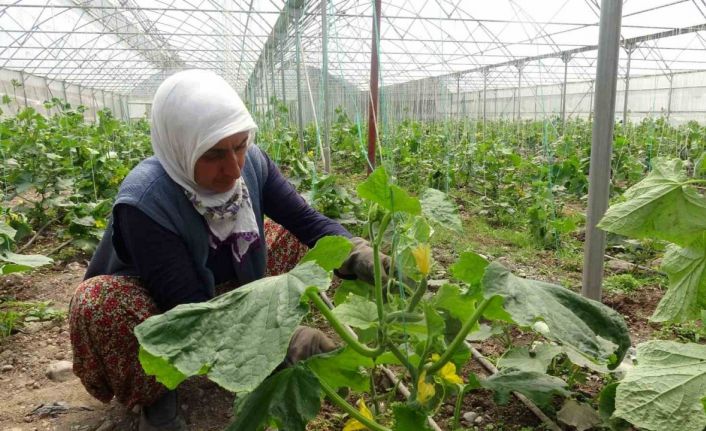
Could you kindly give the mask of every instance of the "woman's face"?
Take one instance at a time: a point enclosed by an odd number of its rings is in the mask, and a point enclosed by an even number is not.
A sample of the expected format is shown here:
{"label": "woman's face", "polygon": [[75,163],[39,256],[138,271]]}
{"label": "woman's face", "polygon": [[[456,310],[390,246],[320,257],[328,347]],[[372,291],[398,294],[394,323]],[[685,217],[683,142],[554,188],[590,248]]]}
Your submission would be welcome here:
{"label": "woman's face", "polygon": [[232,135],[222,139],[215,145],[204,153],[197,161],[195,165],[194,178],[195,182],[200,186],[215,193],[223,193],[228,191],[234,186],[235,182],[240,176],[245,163],[247,144],[249,135],[249,131],[243,131]]}

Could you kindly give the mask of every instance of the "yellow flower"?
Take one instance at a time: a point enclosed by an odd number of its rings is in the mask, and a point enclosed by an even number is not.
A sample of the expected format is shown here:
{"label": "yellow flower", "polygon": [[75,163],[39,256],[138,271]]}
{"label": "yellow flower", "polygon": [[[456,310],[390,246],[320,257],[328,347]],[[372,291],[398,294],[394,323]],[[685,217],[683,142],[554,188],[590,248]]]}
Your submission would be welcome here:
{"label": "yellow flower", "polygon": [[[343,431],[352,431],[367,430],[368,428],[356,419],[351,418],[346,422],[344,426]],[[372,412],[366,406],[365,402],[362,398],[357,401],[357,405],[358,409],[363,416],[367,418],[372,420],[373,418]]]}
{"label": "yellow flower", "polygon": [[417,400],[423,404],[427,402],[435,395],[435,391],[434,384],[426,382],[426,370],[420,374],[418,381],[417,390]]}
{"label": "yellow flower", "polygon": [[106,224],[105,220],[99,219],[97,220],[95,220],[94,224],[97,228],[102,229],[106,228]]}
{"label": "yellow flower", "polygon": [[420,244],[412,250],[412,254],[415,260],[416,265],[418,270],[422,273],[423,276],[427,276],[429,274],[431,265],[431,252],[429,244]]}
{"label": "yellow flower", "polygon": [[[458,384],[462,385],[464,384],[463,380],[460,376],[456,374],[456,368],[455,364],[451,362],[447,362],[441,369],[439,373],[442,379],[451,384]],[[441,357],[435,353],[430,357],[434,361],[438,361]]]}

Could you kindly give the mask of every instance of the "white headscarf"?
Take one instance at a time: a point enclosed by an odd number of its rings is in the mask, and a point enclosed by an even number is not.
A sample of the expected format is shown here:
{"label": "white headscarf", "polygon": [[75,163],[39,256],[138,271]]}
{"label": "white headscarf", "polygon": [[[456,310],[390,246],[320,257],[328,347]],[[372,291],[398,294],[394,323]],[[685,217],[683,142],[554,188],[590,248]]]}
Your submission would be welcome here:
{"label": "white headscarf", "polygon": [[196,161],[208,150],[224,138],[245,131],[250,133],[248,145],[252,143],[257,127],[246,107],[233,88],[222,78],[213,72],[202,70],[188,70],[171,75],[158,87],[153,100],[151,115],[151,139],[154,153],[171,179],[182,187],[197,210],[205,217],[211,232],[211,246],[215,247],[221,242],[232,243],[234,259],[239,262],[251,244],[259,239],[259,232],[246,185],[241,176],[230,191],[217,194],[200,186],[193,180]]}

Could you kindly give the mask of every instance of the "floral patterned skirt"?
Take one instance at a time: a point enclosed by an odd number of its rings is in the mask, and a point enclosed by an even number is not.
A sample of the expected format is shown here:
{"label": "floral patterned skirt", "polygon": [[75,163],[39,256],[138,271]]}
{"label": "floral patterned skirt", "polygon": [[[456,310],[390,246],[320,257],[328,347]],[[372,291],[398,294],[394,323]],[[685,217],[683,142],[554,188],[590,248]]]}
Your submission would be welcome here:
{"label": "floral patterned skirt", "polygon": [[[138,343],[133,333],[134,327],[152,315],[158,314],[159,310],[138,278],[121,276],[97,276],[82,282],[77,288],[70,305],[69,321],[75,373],[91,395],[104,402],[108,402],[114,397],[128,408],[138,405],[148,405],[159,397],[166,389],[151,376],[145,375],[138,360]],[[291,270],[306,252],[307,248],[281,226],[268,220],[265,223],[265,234],[268,251],[266,276],[277,275]]]}

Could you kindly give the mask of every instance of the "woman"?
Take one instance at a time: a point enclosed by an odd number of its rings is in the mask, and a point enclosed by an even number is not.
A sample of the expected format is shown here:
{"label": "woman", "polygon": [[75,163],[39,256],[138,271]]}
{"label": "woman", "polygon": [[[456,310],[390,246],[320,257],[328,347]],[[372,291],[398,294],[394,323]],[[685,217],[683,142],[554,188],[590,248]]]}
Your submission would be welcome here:
{"label": "woman", "polygon": [[[308,206],[281,174],[275,165],[253,142],[257,125],[231,85],[213,72],[190,70],[172,75],[160,85],[153,100],[151,137],[154,155],[138,164],[123,181],[113,206],[112,219],[89,265],[84,282],[78,286],[70,307],[70,327],[75,371],[90,394],[106,403],[114,397],[128,408],[141,404],[140,430],[186,430],[183,419],[178,415],[176,394],[144,374],[138,360],[138,344],[133,334],[134,327],[150,316],[170,309],[176,305],[209,300],[216,295],[216,286],[226,283],[242,285],[263,277],[269,268],[271,274],[290,270],[305,249],[301,244],[291,242],[264,223],[263,214],[281,225],[308,247],[325,235],[351,236],[340,224],[323,216]],[[316,329],[300,327],[292,338],[285,363],[290,363],[334,348],[333,343]],[[363,239],[353,237],[354,249],[338,273],[372,281],[372,250]],[[268,265],[265,238],[267,234],[279,247],[271,251]]]}

